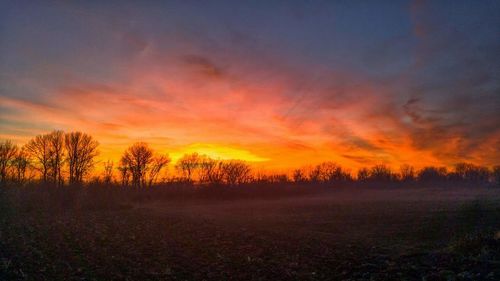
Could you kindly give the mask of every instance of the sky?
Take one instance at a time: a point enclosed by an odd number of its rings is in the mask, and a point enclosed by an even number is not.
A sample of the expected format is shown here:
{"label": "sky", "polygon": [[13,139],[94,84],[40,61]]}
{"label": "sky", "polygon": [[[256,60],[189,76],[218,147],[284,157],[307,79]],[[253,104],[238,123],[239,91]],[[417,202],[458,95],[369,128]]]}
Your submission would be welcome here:
{"label": "sky", "polygon": [[420,167],[429,165],[450,166],[463,161],[489,166],[500,164],[500,2],[496,0],[468,1],[145,1],[0,1],[0,139],[10,139],[21,145],[34,136],[54,130],[81,131],[91,134],[100,142],[100,159],[118,159],[123,150],[136,141],[146,141],[160,153],[168,153],[174,160],[186,153],[197,152],[221,159],[243,159],[263,169],[284,170],[325,161],[334,161],[352,169],[379,164],[395,167],[405,163]]}

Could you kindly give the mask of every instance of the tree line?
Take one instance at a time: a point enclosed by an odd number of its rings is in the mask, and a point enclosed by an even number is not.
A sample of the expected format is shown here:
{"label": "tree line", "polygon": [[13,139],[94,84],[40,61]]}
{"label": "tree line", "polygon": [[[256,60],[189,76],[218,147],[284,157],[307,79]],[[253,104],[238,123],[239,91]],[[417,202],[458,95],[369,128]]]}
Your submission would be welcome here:
{"label": "tree line", "polygon": [[99,143],[90,135],[80,132],[74,132],[66,133],[58,130],[47,134],[38,135],[21,147],[19,147],[9,140],[4,141],[0,143],[0,184],[5,185],[10,180],[18,184],[23,184],[34,179],[37,173],[40,181],[58,186],[62,186],[65,181],[65,173],[67,172],[67,179],[70,184],[79,184],[83,183],[84,177],[91,171],[94,166],[94,160],[98,153],[98,147]]}
{"label": "tree line", "polygon": [[458,163],[452,168],[428,166],[418,170],[409,165],[402,165],[398,171],[393,171],[389,166],[382,164],[359,169],[356,175],[335,162],[324,162],[317,165],[293,170],[290,174],[270,174],[253,172],[249,164],[241,160],[220,160],[196,153],[186,154],[173,165],[178,174],[170,177],[160,177],[172,161],[168,154],[157,153],[147,143],[141,142],[136,143],[127,148],[116,165],[113,161],[105,161],[100,174],[93,173],[99,153],[99,143],[91,135],[81,132],[65,132],[57,130],[46,134],[37,135],[20,148],[10,140],[0,141],[0,185],[4,186],[10,183],[21,185],[37,182],[56,186],[71,185],[81,185],[85,182],[89,182],[138,187],[150,187],[156,184],[178,182],[186,184],[238,186],[249,183],[285,183],[308,184],[325,184],[355,182],[360,183],[446,183],[489,184],[500,185],[500,165],[490,168],[467,163]]}

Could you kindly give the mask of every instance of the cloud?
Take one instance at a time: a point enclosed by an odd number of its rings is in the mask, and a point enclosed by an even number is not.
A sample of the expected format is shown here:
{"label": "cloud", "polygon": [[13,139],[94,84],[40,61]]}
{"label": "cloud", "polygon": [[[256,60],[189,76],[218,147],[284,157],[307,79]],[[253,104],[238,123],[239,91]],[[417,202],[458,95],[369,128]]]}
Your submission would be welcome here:
{"label": "cloud", "polygon": [[185,63],[195,71],[209,78],[216,78],[214,79],[223,78],[224,74],[223,70],[218,66],[217,66],[209,59],[205,57],[197,55],[189,55],[183,55],[181,60]]}
{"label": "cloud", "polygon": [[[0,67],[1,75],[2,137],[23,136],[19,140],[28,138],[30,130],[34,134],[56,128],[86,130],[100,140],[106,153],[115,156],[129,143],[139,140],[148,141],[165,151],[180,153],[198,143],[213,146],[222,151],[243,151],[265,160],[260,165],[291,168],[306,163],[333,160],[355,168],[384,162],[398,167],[404,161],[417,165],[450,165],[462,159],[484,165],[499,163],[500,153],[497,149],[500,137],[498,61],[499,40],[479,31],[499,21],[491,17],[477,23],[460,25],[444,13],[439,3],[417,1],[406,10],[410,29],[399,26],[387,36],[383,34],[367,34],[342,22],[342,17],[335,19],[344,31],[335,26],[329,33],[314,33],[314,28],[332,20],[320,17],[330,14],[318,8],[308,8],[306,12],[294,7],[282,13],[259,15],[266,26],[250,17],[247,24],[226,15],[220,19],[161,17],[149,10],[123,8],[127,17],[120,18],[111,10],[95,15],[90,25],[82,25],[93,5],[70,9],[75,19],[67,20],[71,30],[81,30],[81,38],[70,33],[68,39],[57,35],[68,34],[57,21],[44,24],[39,28],[47,37],[34,36],[32,29],[18,27],[9,40],[19,47],[4,52],[17,59],[11,70]],[[285,21],[284,27],[277,24],[273,16]],[[350,34],[367,36],[353,39]]]}

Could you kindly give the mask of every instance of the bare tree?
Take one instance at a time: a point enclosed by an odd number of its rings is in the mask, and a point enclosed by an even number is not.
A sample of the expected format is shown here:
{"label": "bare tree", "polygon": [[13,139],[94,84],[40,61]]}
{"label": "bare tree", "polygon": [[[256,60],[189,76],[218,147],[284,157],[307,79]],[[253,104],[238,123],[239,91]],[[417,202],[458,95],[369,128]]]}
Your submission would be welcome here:
{"label": "bare tree", "polygon": [[64,161],[64,131],[57,130],[48,134],[49,141],[50,147],[50,155],[49,162],[51,169],[51,178],[53,182],[58,186],[62,186],[64,182],[62,173],[62,169]]}
{"label": "bare tree", "polygon": [[[349,171],[344,169],[339,165],[333,162],[328,161],[319,164],[310,169],[309,174],[309,181],[315,183],[323,182],[324,183],[328,183],[352,180],[352,177]],[[295,177],[304,177],[300,170],[296,170],[294,176]]]}
{"label": "bare tree", "polygon": [[317,166],[317,173],[319,173],[319,180],[323,182],[334,182],[343,181],[347,180],[351,178],[349,173],[346,171],[339,165],[333,162],[323,162]]}
{"label": "bare tree", "polygon": [[131,174],[127,165],[127,163],[123,163],[123,161],[120,161],[120,165],[121,164],[117,169],[118,169],[120,173],[121,181],[122,186],[128,186],[130,182],[130,178]]}
{"label": "bare tree", "polygon": [[207,157],[202,157],[199,164],[200,174],[200,182],[212,185],[218,185],[222,184],[224,179],[223,162],[219,160],[217,160]]}
{"label": "bare tree", "polygon": [[125,151],[121,159],[121,163],[122,167],[126,168],[130,173],[132,177],[132,182],[133,186],[138,187],[144,187],[146,184],[146,174],[150,164],[153,160],[153,151],[145,142],[139,142],[134,144]]}
{"label": "bare tree", "polygon": [[281,184],[285,184],[290,182],[290,179],[287,174],[276,174],[272,173],[274,174],[267,175],[266,174],[262,180],[264,183]]}
{"label": "bare tree", "polygon": [[400,177],[401,181],[409,182],[410,181],[414,181],[415,179],[415,171],[414,167],[406,164],[400,166]]}
{"label": "bare tree", "polygon": [[177,161],[175,168],[179,171],[181,172],[182,176],[186,181],[191,182],[193,181],[193,178],[196,171],[199,168],[201,160],[202,157],[197,153],[193,153],[191,154],[186,154],[181,158]]}
{"label": "bare tree", "polygon": [[152,158],[154,159],[151,161],[150,168],[148,168],[149,172],[148,186],[151,187],[154,183],[155,185],[158,176],[163,168],[167,166],[171,161],[170,157],[167,155],[158,155]]}
{"label": "bare tree", "polygon": [[111,184],[113,177],[113,170],[114,162],[110,160],[104,162],[103,178],[103,182],[107,185]]}
{"label": "bare tree", "polygon": [[249,165],[245,162],[240,160],[231,160],[223,163],[222,167],[224,174],[224,178],[227,185],[233,186],[240,185],[247,182],[250,178],[250,174],[251,170]]}
{"label": "bare tree", "polygon": [[308,175],[309,181],[313,183],[317,183],[321,181],[321,173],[322,175],[321,167],[318,165],[310,169]]}
{"label": "bare tree", "polygon": [[303,170],[301,169],[294,169],[292,177],[294,182],[297,183],[303,183],[307,181],[307,179]]}
{"label": "bare tree", "polygon": [[22,185],[26,182],[27,178],[27,172],[30,165],[30,160],[28,152],[26,146],[24,146],[20,149],[19,149],[14,158],[12,162],[13,169],[14,169],[13,173],[13,177],[16,183]]}
{"label": "bare tree", "polygon": [[35,168],[40,172],[43,182],[46,183],[49,181],[49,176],[51,169],[51,159],[52,155],[50,138],[48,134],[38,135],[29,141],[26,147],[28,152],[34,161]]}
{"label": "bare tree", "polygon": [[64,136],[66,152],[67,152],[67,159],[69,167],[69,184],[81,184],[85,175],[94,167],[94,159],[98,154],[98,150],[97,150],[99,143],[90,135],[80,132],[70,132]]}
{"label": "bare tree", "polygon": [[459,180],[472,183],[476,183],[487,182],[489,179],[489,170],[485,167],[478,166],[470,163],[459,163],[455,165],[455,169],[454,173],[458,178]]}
{"label": "bare tree", "polygon": [[422,182],[431,182],[446,181],[448,175],[446,167],[439,167],[429,166],[423,168],[418,172],[417,179]]}
{"label": "bare tree", "polygon": [[390,168],[387,166],[383,164],[373,166],[370,170],[370,180],[384,182],[391,181],[393,178],[393,174]]}
{"label": "bare tree", "polygon": [[364,168],[359,169],[357,175],[357,180],[361,182],[365,182],[365,181],[369,180],[370,173],[368,169],[366,167],[362,167]]}
{"label": "bare tree", "polygon": [[18,147],[9,140],[4,140],[6,141],[0,142],[0,186],[2,185],[6,185],[7,183],[7,177],[9,168],[12,164],[12,162],[14,159],[17,153],[18,149]]}
{"label": "bare tree", "polygon": [[62,169],[64,158],[64,133],[61,131],[54,131],[48,134],[38,135],[27,143],[26,149],[34,160],[35,167],[39,170],[42,176],[42,180],[46,183],[50,181],[59,186],[63,184]]}

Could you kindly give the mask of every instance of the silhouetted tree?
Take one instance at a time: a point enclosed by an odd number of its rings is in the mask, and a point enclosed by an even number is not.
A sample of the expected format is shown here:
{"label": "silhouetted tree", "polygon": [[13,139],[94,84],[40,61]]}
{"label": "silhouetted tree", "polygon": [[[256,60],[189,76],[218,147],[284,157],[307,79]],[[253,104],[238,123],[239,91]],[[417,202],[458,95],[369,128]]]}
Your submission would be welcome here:
{"label": "silhouetted tree", "polygon": [[130,183],[130,179],[131,173],[128,166],[127,166],[128,164],[121,161],[120,162],[121,165],[117,168],[119,170],[120,174],[121,182],[122,186],[128,186]]}
{"label": "silhouetted tree", "polygon": [[268,184],[286,184],[290,182],[290,177],[286,174],[280,173],[264,174],[262,173],[257,175],[252,178],[252,182]]}
{"label": "silhouetted tree", "polygon": [[171,160],[169,156],[167,155],[156,155],[158,156],[154,156],[149,168],[148,167],[149,173],[148,185],[151,187],[154,183],[155,185],[158,176],[163,168],[167,166],[170,162]]}
{"label": "silhouetted tree", "polygon": [[393,178],[393,174],[390,168],[387,166],[383,164],[373,166],[370,170],[370,175],[369,179],[373,181],[382,182],[388,182],[392,180]]}
{"label": "silhouetted tree", "polygon": [[410,166],[410,165],[405,164],[400,166],[400,180],[405,182],[414,181],[416,176],[414,167]]}
{"label": "silhouetted tree", "polygon": [[188,182],[192,182],[193,180],[194,175],[197,169],[199,168],[202,158],[198,153],[193,153],[191,154],[186,154],[181,158],[177,161],[175,168],[181,173],[184,179]]}
{"label": "silhouetted tree", "polygon": [[49,176],[51,169],[51,163],[52,153],[50,137],[47,133],[42,135],[38,135],[29,141],[26,147],[28,152],[34,161],[34,167],[40,172],[43,182],[46,183],[49,181]]}
{"label": "silhouetted tree", "polygon": [[9,140],[4,140],[6,141],[0,142],[0,186],[6,185],[7,184],[7,180],[8,170],[12,163],[17,153],[18,149],[18,147]]}
{"label": "silhouetted tree", "polygon": [[223,183],[224,177],[223,162],[219,160],[215,160],[208,157],[202,157],[199,163],[200,175],[200,183],[203,183],[213,185],[219,185]]}
{"label": "silhouetted tree", "polygon": [[363,182],[369,180],[370,174],[369,169],[364,167],[364,168],[359,169],[357,175],[357,180]]}
{"label": "silhouetted tree", "polygon": [[253,176],[252,181],[254,183],[267,183],[268,178],[264,171],[256,171]]}
{"label": "silhouetted tree", "polygon": [[103,163],[104,168],[103,173],[103,181],[106,185],[110,185],[112,183],[113,177],[113,172],[114,162],[110,160],[107,161]]}
{"label": "silhouetted tree", "polygon": [[248,182],[250,178],[250,174],[251,170],[249,165],[245,162],[240,160],[231,160],[223,162],[222,168],[224,175],[224,179],[226,183],[231,186],[241,185],[242,184]]}
{"label": "silhouetted tree", "polygon": [[22,185],[26,182],[27,178],[27,172],[30,164],[30,160],[29,155],[27,151],[26,146],[23,146],[22,148],[18,150],[13,160],[12,161],[13,171],[13,175],[14,181],[18,184]]}
{"label": "silhouetted tree", "polygon": [[64,132],[57,130],[52,132],[48,135],[50,146],[50,154],[49,163],[52,172],[51,177],[53,182],[58,186],[62,186],[64,181],[63,182],[62,169],[65,155],[64,154]]}
{"label": "silhouetted tree", "polygon": [[319,175],[319,181],[324,182],[331,182],[338,181],[343,179],[343,175],[342,168],[337,164],[333,162],[324,162],[320,164],[316,166],[316,168]]}
{"label": "silhouetted tree", "polygon": [[294,169],[292,177],[294,182],[297,183],[303,183],[307,181],[307,178],[304,171],[301,169]]}
{"label": "silhouetted tree", "polygon": [[489,170],[485,167],[477,166],[473,164],[469,163],[459,163],[455,166],[454,173],[459,180],[471,183],[486,183],[489,179]]}
{"label": "silhouetted tree", "polygon": [[289,183],[290,181],[290,179],[287,174],[272,174],[268,176],[268,178],[267,182],[271,183],[284,184]]}
{"label": "silhouetted tree", "polygon": [[322,174],[321,167],[318,165],[309,170],[309,176],[308,174],[309,181],[313,183],[317,183],[321,181],[321,176]]}
{"label": "silhouetted tree", "polygon": [[428,166],[420,170],[418,174],[417,179],[422,182],[442,182],[447,180],[447,171],[446,167],[438,167]]}
{"label": "silhouetted tree", "polygon": [[67,159],[69,167],[69,184],[81,184],[85,175],[94,167],[94,159],[98,154],[98,150],[97,150],[99,143],[89,135],[81,132],[71,132],[64,135],[67,155]]}
{"label": "silhouetted tree", "polygon": [[142,142],[139,142],[134,144],[125,151],[121,159],[121,165],[125,174],[128,172],[132,175],[132,183],[134,187],[142,187],[146,185],[146,173],[148,169],[148,165],[153,161],[153,151],[147,144]]}

